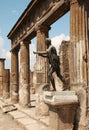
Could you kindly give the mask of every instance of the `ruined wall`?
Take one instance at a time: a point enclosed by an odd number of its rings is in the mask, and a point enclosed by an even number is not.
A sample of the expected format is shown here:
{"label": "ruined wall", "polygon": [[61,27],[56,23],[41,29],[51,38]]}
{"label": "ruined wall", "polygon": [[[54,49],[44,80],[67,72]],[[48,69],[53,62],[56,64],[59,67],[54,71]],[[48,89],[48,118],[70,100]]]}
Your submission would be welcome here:
{"label": "ruined wall", "polygon": [[4,66],[3,62],[4,64],[4,59],[2,60],[0,60],[0,96],[4,95],[3,94],[3,72]]}
{"label": "ruined wall", "polygon": [[69,57],[70,51],[69,46],[70,44],[69,43],[71,42],[67,41],[62,41],[59,51],[60,59],[60,63],[61,73],[65,79],[68,87],[69,89],[70,83],[70,76],[69,63]]}
{"label": "ruined wall", "polygon": [[9,97],[10,89],[10,70],[8,69],[4,69],[3,72],[3,97],[5,98]]}
{"label": "ruined wall", "polygon": [[4,64],[5,59],[0,59],[0,96],[4,96],[2,97],[7,98],[9,96],[10,88],[10,70],[9,69],[5,69]]}

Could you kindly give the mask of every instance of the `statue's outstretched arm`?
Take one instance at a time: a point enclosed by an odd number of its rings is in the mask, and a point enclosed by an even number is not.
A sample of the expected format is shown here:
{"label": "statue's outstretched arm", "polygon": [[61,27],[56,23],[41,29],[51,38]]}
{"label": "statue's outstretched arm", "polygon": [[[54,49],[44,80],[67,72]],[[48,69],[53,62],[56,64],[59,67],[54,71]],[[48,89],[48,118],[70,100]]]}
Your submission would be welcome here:
{"label": "statue's outstretched arm", "polygon": [[43,54],[47,54],[47,51],[39,51],[35,52],[33,51],[34,54],[40,54],[38,55]]}

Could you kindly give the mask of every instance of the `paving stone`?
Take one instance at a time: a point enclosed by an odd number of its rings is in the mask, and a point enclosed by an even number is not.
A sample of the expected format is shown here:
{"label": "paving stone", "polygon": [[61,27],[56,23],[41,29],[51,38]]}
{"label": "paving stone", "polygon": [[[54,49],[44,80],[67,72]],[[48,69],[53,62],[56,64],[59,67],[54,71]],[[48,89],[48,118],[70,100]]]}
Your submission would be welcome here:
{"label": "paving stone", "polygon": [[19,118],[17,121],[22,124],[26,125],[33,124],[37,123],[37,121],[32,119],[33,118],[25,117],[23,118]]}
{"label": "paving stone", "polygon": [[20,125],[16,125],[18,124],[7,114],[2,112],[1,108],[0,111],[0,130],[24,130]]}
{"label": "paving stone", "polygon": [[12,117],[16,119],[26,117],[26,114],[23,113],[19,111],[16,111],[12,112],[7,113],[12,116]]}
{"label": "paving stone", "polygon": [[33,125],[34,124],[31,124],[26,126],[27,130],[47,130],[47,127],[41,124],[37,123]]}
{"label": "paving stone", "polygon": [[[15,111],[8,112],[9,115],[13,118],[16,123],[17,121],[17,125],[18,124],[25,130],[47,130],[47,126],[49,123],[48,117],[46,116],[47,117],[43,116],[36,116],[35,106],[34,108],[33,106],[30,108],[23,108],[20,106],[18,105],[20,104],[14,104],[17,108],[17,110]],[[8,104],[10,104],[10,101],[9,103],[5,101],[1,101],[0,99],[0,106]],[[15,129],[10,129],[13,130]],[[16,129],[19,130],[21,129]],[[2,130],[1,128],[0,130]]]}
{"label": "paving stone", "polygon": [[49,116],[45,116],[47,117],[42,117],[44,118],[40,117],[40,121],[47,125],[48,127],[49,123]]}
{"label": "paving stone", "polygon": [[8,104],[6,105],[2,105],[2,107],[1,108],[4,113],[11,111],[14,111],[18,109],[12,104]]}

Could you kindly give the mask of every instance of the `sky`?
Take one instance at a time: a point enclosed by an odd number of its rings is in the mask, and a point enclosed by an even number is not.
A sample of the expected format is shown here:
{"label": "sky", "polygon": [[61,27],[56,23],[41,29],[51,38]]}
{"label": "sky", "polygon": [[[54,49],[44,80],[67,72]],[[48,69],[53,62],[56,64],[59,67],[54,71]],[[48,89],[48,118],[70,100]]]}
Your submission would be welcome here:
{"label": "sky", "polygon": [[[31,0],[2,0],[0,4],[0,58],[6,58],[5,64],[5,68],[8,69],[10,69],[11,65],[11,56],[10,52],[11,48],[11,42],[7,37],[8,34],[18,19],[26,8],[28,4],[29,4]],[[68,11],[68,13],[63,16],[63,17],[58,20],[52,25],[51,24],[51,28],[49,32],[49,37],[51,38],[52,42],[52,44],[57,48],[57,52],[60,44],[61,44],[62,40],[69,40],[70,36],[70,31],[69,33],[70,27],[69,28],[70,20],[70,14]],[[32,71],[35,63],[35,58],[36,58],[34,54],[33,55],[33,50],[36,50],[36,38],[31,41],[32,44],[30,46],[31,49],[30,56],[31,65],[30,66]]]}

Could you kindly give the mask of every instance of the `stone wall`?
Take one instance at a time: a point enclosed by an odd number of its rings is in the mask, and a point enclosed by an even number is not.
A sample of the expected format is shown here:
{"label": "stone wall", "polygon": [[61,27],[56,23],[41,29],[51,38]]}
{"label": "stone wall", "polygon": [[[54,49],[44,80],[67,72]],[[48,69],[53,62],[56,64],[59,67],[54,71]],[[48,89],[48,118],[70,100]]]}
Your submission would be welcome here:
{"label": "stone wall", "polygon": [[5,59],[0,59],[0,96],[4,96],[2,97],[7,98],[9,96],[10,88],[10,70],[9,69],[5,69],[4,64]]}

